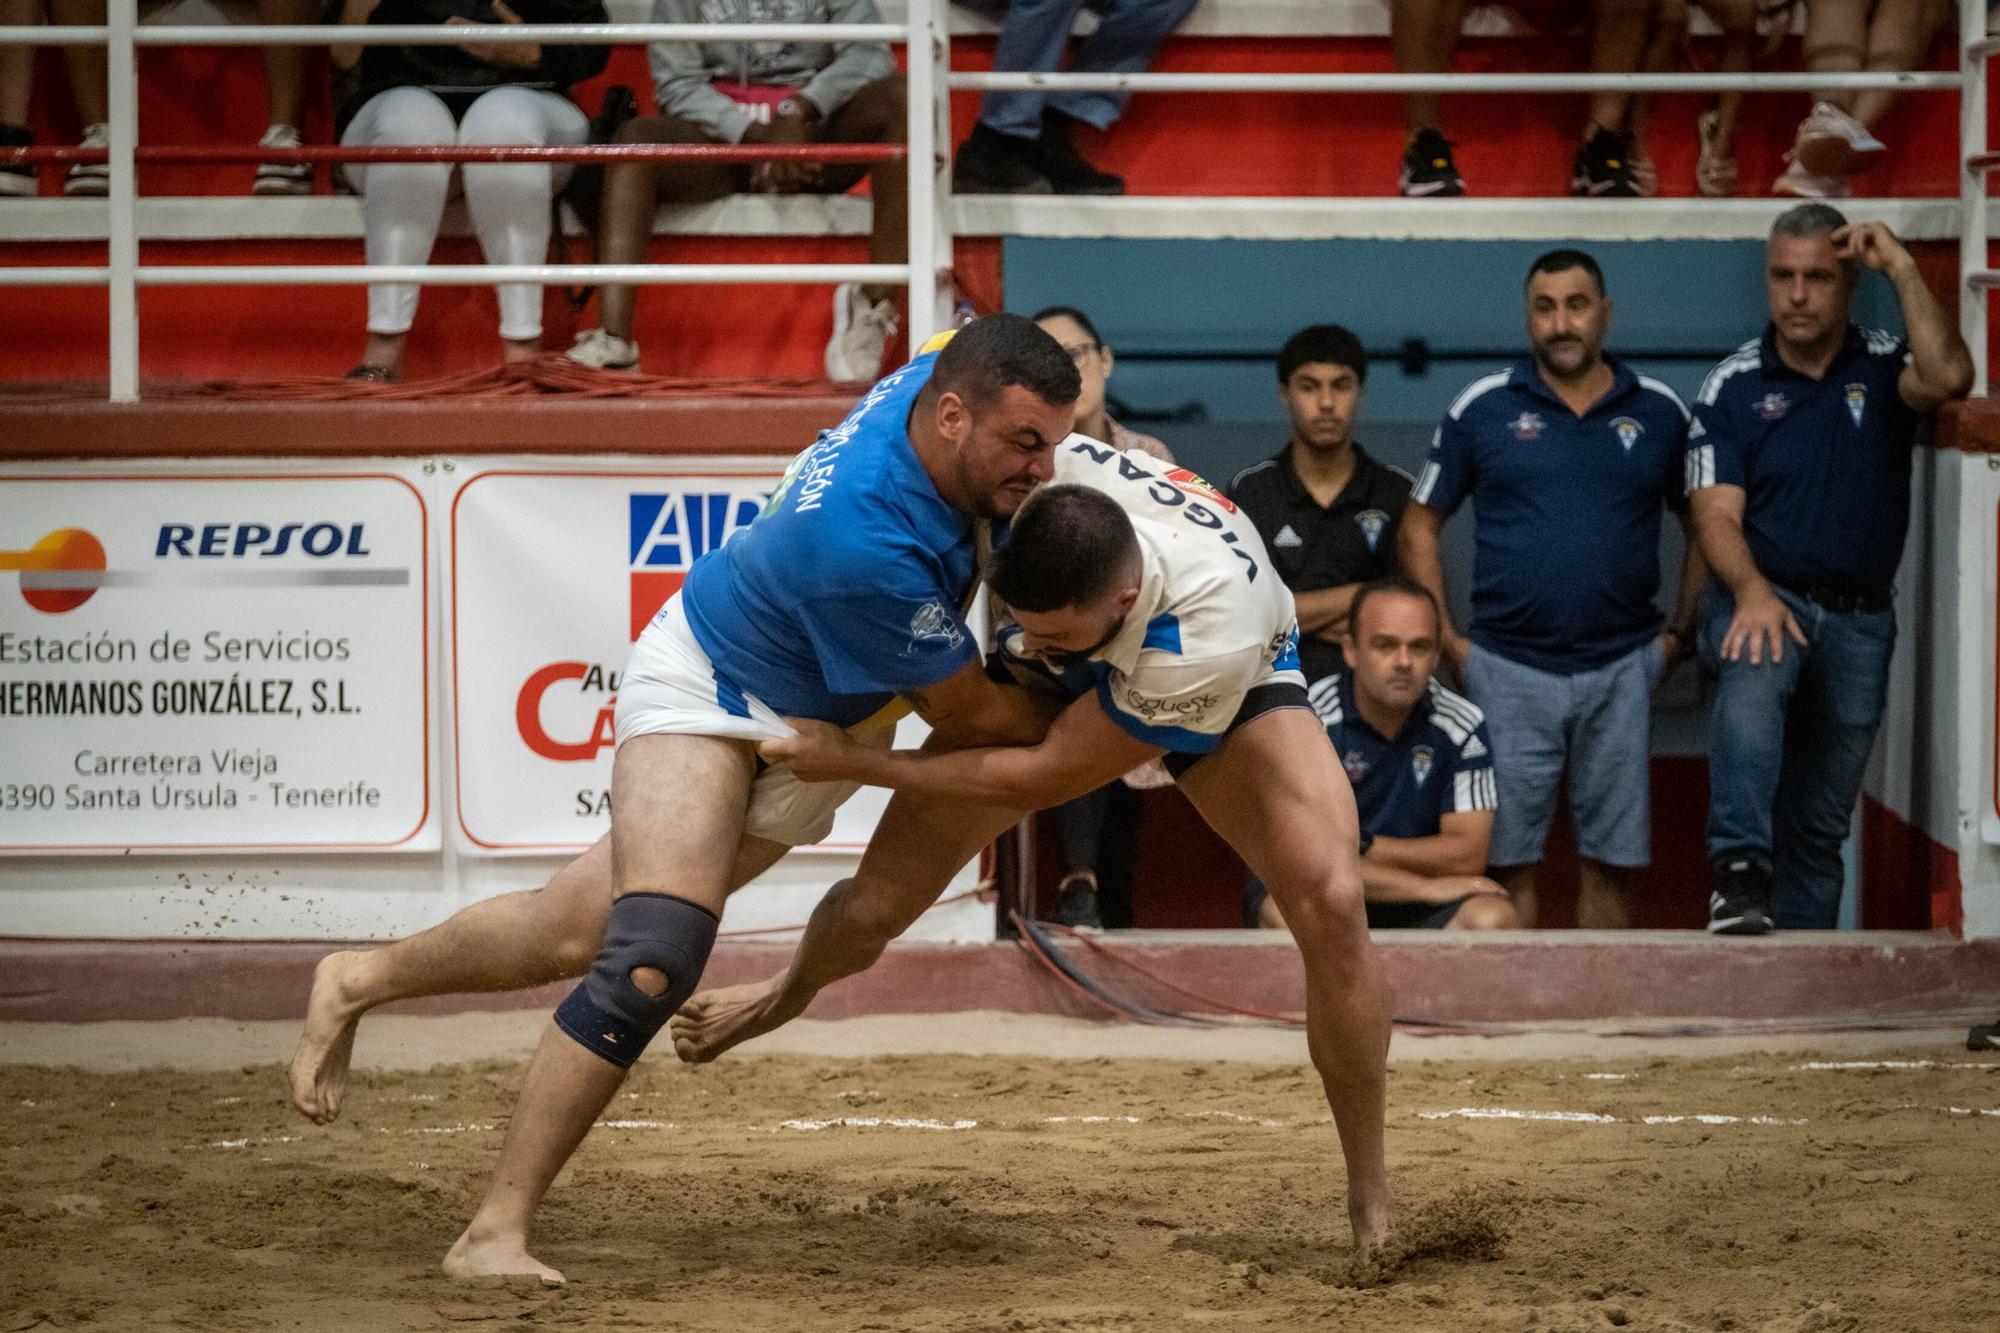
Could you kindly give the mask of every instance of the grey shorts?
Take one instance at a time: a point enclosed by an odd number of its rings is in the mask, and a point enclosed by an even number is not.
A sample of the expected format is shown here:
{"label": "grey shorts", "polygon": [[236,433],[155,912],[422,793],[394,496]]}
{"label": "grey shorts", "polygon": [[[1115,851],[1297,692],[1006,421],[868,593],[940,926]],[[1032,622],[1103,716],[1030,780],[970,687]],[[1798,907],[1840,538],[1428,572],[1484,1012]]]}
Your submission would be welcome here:
{"label": "grey shorts", "polygon": [[1504,867],[1539,863],[1565,767],[1580,856],[1611,866],[1640,869],[1650,862],[1649,777],[1651,695],[1665,664],[1657,638],[1597,669],[1564,677],[1519,664],[1473,644],[1464,670],[1467,693],[1484,713],[1493,744],[1498,803],[1490,853],[1491,864]]}

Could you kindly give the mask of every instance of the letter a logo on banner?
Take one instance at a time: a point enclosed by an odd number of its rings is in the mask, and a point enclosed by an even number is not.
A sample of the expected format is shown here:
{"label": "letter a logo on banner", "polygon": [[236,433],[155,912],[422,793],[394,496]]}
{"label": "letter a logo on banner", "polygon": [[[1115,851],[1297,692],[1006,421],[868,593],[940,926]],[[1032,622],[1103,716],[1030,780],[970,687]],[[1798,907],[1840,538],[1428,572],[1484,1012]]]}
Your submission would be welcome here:
{"label": "letter a logo on banner", "polygon": [[726,493],[670,492],[666,493],[635,493],[629,496],[630,591],[630,637],[634,642],[658,610],[679,590],[695,561],[755,520],[762,507],[762,498]]}

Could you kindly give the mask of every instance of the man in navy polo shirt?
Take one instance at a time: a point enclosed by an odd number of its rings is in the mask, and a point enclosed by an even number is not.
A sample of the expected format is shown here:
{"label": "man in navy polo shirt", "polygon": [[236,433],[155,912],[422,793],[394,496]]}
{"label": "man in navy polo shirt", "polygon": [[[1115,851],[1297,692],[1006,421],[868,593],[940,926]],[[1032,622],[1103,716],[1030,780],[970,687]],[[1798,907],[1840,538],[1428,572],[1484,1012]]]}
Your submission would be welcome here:
{"label": "man in navy polo shirt", "polygon": [[[1891,591],[1908,526],[1911,451],[1921,417],[1969,390],[1975,373],[1968,349],[1901,244],[1882,223],[1849,224],[1835,208],[1815,202],[1788,210],[1775,221],[1766,250],[1770,326],[1711,371],[1699,394],[1687,463],[1687,483],[1699,542],[1715,577],[1701,603],[1699,649],[1720,680],[1711,730],[1709,848],[1714,873],[1709,930],[1727,935],[1835,927],[1844,875],[1841,850],[1884,706],[1895,633]],[[1850,323],[1850,304],[1863,265],[1891,279],[1903,313],[1908,341]]]}
{"label": "man in navy polo shirt", "polygon": [[[1351,600],[1350,632],[1343,646],[1347,668],[1315,681],[1308,693],[1354,789],[1359,819],[1365,911],[1370,928],[1507,929],[1521,924],[1502,887],[1484,877],[1497,797],[1489,735],[1478,707],[1434,680],[1440,653],[1441,616],[1431,594],[1404,576],[1394,575],[1360,585]],[[1283,928],[1283,918],[1259,881],[1251,880],[1246,893],[1246,925]]]}
{"label": "man in navy polo shirt", "polygon": [[1612,309],[1598,264],[1585,253],[1561,249],[1536,259],[1527,278],[1527,327],[1534,354],[1510,369],[1475,381],[1456,399],[1439,428],[1400,529],[1404,567],[1445,605],[1438,536],[1445,520],[1470,496],[1477,518],[1470,640],[1445,625],[1442,648],[1492,727],[1500,802],[1493,839],[1492,862],[1526,924],[1534,924],[1536,873],[1565,767],[1581,862],[1578,923],[1589,929],[1630,925],[1629,879],[1651,859],[1648,795],[1651,689],[1686,655],[1701,571],[1690,539],[1676,614],[1668,629],[1657,606],[1662,512],[1681,507],[1687,410],[1671,389],[1602,354]]}

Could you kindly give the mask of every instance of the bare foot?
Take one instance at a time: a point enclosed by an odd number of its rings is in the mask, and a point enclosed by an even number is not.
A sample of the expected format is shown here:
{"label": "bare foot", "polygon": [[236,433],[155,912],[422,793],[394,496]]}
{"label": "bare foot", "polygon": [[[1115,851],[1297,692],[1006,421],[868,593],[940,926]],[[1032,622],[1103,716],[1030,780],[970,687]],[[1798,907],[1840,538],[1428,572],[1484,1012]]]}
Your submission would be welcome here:
{"label": "bare foot", "polygon": [[762,982],[698,992],[671,1018],[669,1029],[677,1056],[686,1063],[709,1062],[736,1045],[784,1025],[804,1007],[780,1005],[784,978],[782,974]]}
{"label": "bare foot", "polygon": [[329,954],[317,964],[304,1027],[287,1071],[292,1103],[306,1117],[322,1126],[336,1120],[346,1088],[355,1030],[363,1009],[354,1002],[350,982],[364,952],[345,951]]}
{"label": "bare foot", "polygon": [[441,1263],[446,1276],[459,1282],[482,1278],[522,1276],[538,1278],[544,1285],[563,1285],[566,1280],[560,1272],[540,1262],[527,1252],[525,1237],[517,1235],[485,1237],[475,1240],[470,1227],[456,1241]]}
{"label": "bare foot", "polygon": [[1380,1261],[1392,1252],[1392,1211],[1385,1196],[1379,1206],[1366,1205],[1350,1208],[1350,1221],[1354,1237],[1354,1258],[1359,1263],[1368,1264]]}

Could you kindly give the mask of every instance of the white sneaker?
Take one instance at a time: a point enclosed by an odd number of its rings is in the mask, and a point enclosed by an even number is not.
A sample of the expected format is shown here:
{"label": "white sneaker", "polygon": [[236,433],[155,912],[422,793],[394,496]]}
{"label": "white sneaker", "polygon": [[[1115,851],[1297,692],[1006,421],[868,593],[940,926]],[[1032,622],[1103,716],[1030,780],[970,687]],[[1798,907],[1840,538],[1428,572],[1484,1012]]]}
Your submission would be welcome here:
{"label": "white sneaker", "polygon": [[1800,163],[1793,161],[1784,173],[1775,180],[1772,186],[1772,194],[1796,196],[1805,199],[1850,199],[1852,192],[1846,181],[1838,177],[1817,175],[1806,171]]}
{"label": "white sneaker", "polygon": [[[66,175],[63,191],[66,196],[79,197],[101,197],[109,194],[109,164],[74,164]],[[86,126],[79,146],[89,149],[108,149],[110,141],[109,126],[105,123],[94,123]]]}
{"label": "white sneaker", "polygon": [[[265,163],[257,166],[252,191],[255,196],[293,196],[310,194],[313,189],[313,167],[304,163]],[[294,126],[274,123],[266,129],[259,143],[259,147],[293,149],[301,146],[301,136]]]}
{"label": "white sneaker", "polygon": [[863,293],[860,284],[848,283],[837,286],[833,299],[833,331],[825,352],[824,365],[827,378],[841,382],[871,382],[879,376],[888,345],[900,325],[893,301],[872,302]]}
{"label": "white sneaker", "polygon": [[1698,118],[1699,155],[1696,170],[1696,182],[1699,193],[1704,197],[1726,198],[1735,196],[1739,178],[1738,166],[1735,158],[1722,150],[1717,141],[1718,112],[1708,111]]}
{"label": "white sneaker", "polygon": [[601,328],[596,328],[577,335],[572,346],[565,354],[566,359],[578,364],[599,369],[615,371],[628,371],[636,369],[639,358],[639,349],[636,341],[620,338]]}
{"label": "white sneaker", "polygon": [[1842,109],[1820,101],[1800,126],[1791,158],[1812,175],[1842,177],[1870,169],[1886,152],[1886,145],[1872,136],[1868,129]]}

